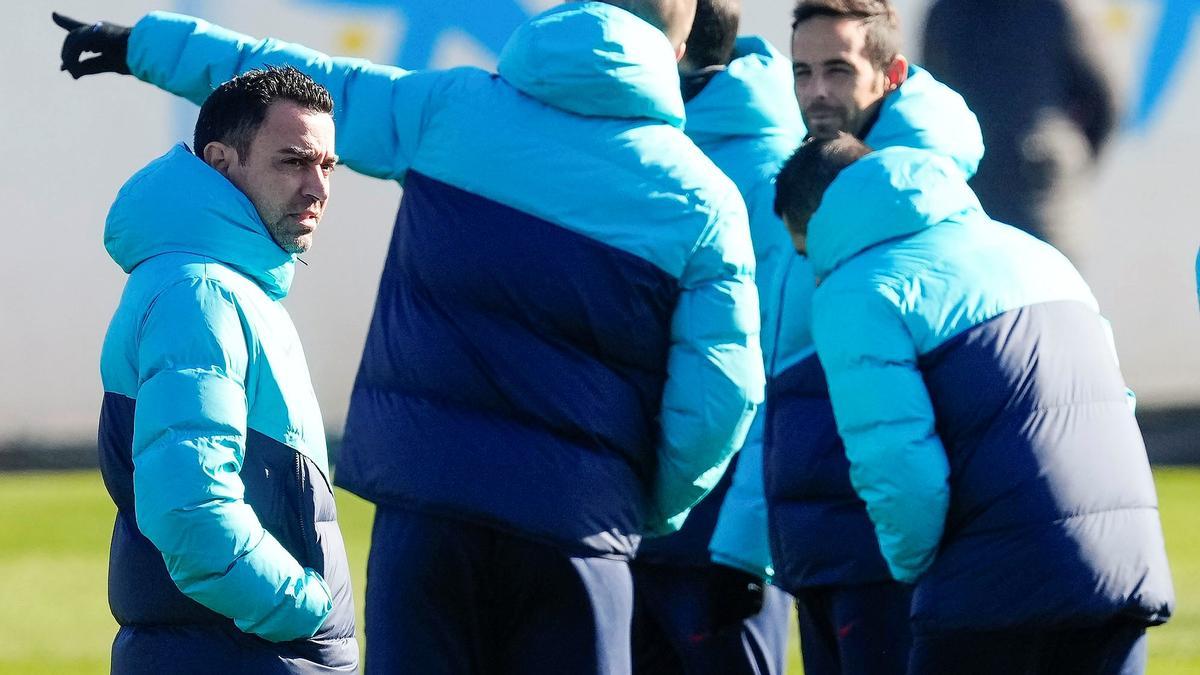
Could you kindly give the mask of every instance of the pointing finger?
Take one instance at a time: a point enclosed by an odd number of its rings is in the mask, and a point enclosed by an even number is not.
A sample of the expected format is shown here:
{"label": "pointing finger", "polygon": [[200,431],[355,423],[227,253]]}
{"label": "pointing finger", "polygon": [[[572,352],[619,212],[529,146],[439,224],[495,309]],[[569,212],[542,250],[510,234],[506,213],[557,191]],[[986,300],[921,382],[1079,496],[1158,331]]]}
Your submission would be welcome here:
{"label": "pointing finger", "polygon": [[87,24],[67,16],[60,14],[56,12],[52,12],[52,19],[56,25],[68,31],[71,31],[84,26]]}

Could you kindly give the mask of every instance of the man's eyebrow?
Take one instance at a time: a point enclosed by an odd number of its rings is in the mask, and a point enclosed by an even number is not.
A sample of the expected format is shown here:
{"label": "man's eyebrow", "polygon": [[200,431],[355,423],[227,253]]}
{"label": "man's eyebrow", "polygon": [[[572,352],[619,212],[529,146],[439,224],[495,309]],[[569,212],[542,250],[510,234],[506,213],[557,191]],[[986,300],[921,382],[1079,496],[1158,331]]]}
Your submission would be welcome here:
{"label": "man's eyebrow", "polygon": [[299,146],[289,146],[287,147],[281,148],[277,151],[281,154],[293,155],[299,157],[307,159],[316,158],[317,152],[310,148],[306,148]]}
{"label": "man's eyebrow", "polygon": [[[297,146],[289,146],[279,150],[280,154],[293,155],[311,161],[317,159],[319,153],[314,149]],[[337,155],[331,155],[327,160],[333,163],[338,163],[340,159]]]}
{"label": "man's eyebrow", "polygon": [[[819,63],[821,66],[844,65],[848,66],[852,65],[849,60],[841,57],[834,57],[836,58],[827,59]],[[808,62],[793,61],[793,70],[804,69],[812,69],[812,64]]]}

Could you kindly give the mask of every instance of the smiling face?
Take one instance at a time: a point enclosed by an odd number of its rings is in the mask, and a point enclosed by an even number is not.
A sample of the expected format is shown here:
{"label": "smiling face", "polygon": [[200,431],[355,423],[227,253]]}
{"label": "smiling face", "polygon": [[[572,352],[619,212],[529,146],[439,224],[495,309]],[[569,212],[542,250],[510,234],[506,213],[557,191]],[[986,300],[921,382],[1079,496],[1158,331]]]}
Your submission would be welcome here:
{"label": "smiling face", "polygon": [[899,84],[889,79],[888,69],[882,70],[871,62],[866,51],[867,27],[863,21],[850,18],[816,16],[803,21],[794,28],[792,39],[792,52],[795,94],[810,135],[816,138],[833,138],[841,130],[861,138],[867,123],[879,106],[884,96]]}
{"label": "smiling face", "polygon": [[238,157],[235,149],[225,146],[232,156],[222,171],[251,201],[275,242],[286,251],[293,254],[303,253],[311,247],[314,233],[323,215],[330,193],[330,177],[338,159],[334,153],[334,122],[329,114],[310,110],[286,99],[271,104],[244,157]]}

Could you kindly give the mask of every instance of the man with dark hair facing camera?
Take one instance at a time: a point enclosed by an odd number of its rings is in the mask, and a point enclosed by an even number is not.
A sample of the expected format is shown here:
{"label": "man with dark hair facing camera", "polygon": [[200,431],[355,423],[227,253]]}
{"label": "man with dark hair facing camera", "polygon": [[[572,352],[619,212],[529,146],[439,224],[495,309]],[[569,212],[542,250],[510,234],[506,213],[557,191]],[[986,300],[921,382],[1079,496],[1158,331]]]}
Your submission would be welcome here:
{"label": "man with dark hair facing camera", "polygon": [[99,435],[102,474],[118,510],[110,555],[109,600],[120,627],[111,652],[113,673],[281,673],[356,672],[359,659],[349,573],[331,491],[324,429],[299,339],[282,301],[292,284],[296,256],[309,248],[329,197],[329,179],[335,165],[332,101],[327,90],[294,69],[252,70],[218,87],[203,103],[195,129],[195,154],[181,144],[134,175],[121,190],[105,222],[105,246],[129,278],[105,340],[101,363],[104,394]]}

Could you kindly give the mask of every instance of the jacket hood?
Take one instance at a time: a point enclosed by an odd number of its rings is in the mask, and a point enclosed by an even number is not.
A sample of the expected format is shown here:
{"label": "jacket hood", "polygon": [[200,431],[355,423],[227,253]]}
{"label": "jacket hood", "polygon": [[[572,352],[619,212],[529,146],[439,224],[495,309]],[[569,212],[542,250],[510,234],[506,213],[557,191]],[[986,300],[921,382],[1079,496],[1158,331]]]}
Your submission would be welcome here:
{"label": "jacket hood", "polygon": [[516,30],[501,53],[498,64],[499,75],[520,91],[549,105],[581,115],[626,118],[651,118],[682,127],[684,110],[674,50],[663,32],[629,12],[601,2],[570,2],[551,9],[527,21]]}
{"label": "jacket hood", "polygon": [[977,118],[960,95],[935,79],[927,71],[915,66],[910,66],[908,77],[900,88],[885,98],[879,117],[863,141],[870,147],[878,149],[899,146],[924,149],[951,159],[968,179],[974,175],[984,152],[984,143]]}
{"label": "jacket hood", "polygon": [[803,139],[804,127],[794,96],[791,62],[761,37],[740,37],[735,44],[734,58],[725,70],[715,75],[699,94],[686,104],[686,133],[699,144],[714,138],[734,136],[756,136],[780,133]]}
{"label": "jacket hood", "polygon": [[982,210],[979,201],[967,185],[959,167],[944,156],[923,150],[895,147],[875,152],[862,158],[842,171],[829,187],[809,224],[807,242],[808,256],[818,280],[823,279],[846,261],[864,250],[886,241],[910,235],[935,226],[957,215]]}
{"label": "jacket hood", "polygon": [[181,143],[136,173],[120,190],[106,220],[104,239],[106,249],[112,258],[126,273],[153,256],[173,252],[191,253],[220,261],[255,281],[271,297],[277,299],[287,296],[294,274],[294,258],[273,240],[250,200],[228,180],[197,157]]}

